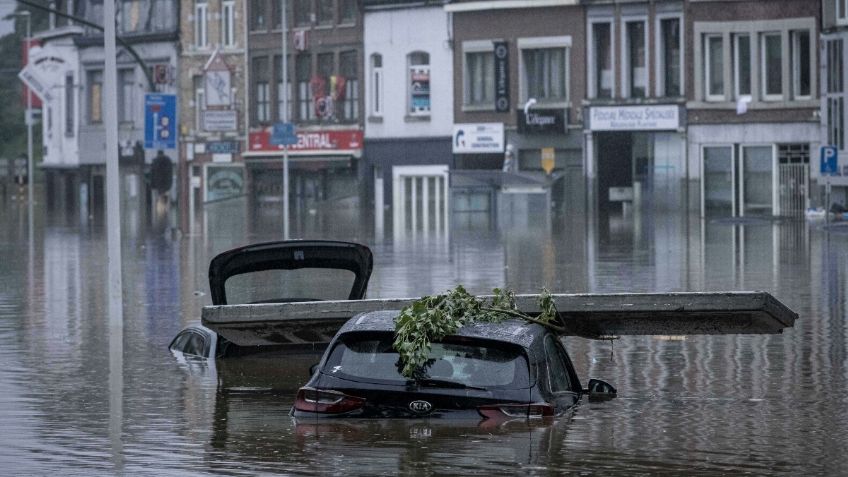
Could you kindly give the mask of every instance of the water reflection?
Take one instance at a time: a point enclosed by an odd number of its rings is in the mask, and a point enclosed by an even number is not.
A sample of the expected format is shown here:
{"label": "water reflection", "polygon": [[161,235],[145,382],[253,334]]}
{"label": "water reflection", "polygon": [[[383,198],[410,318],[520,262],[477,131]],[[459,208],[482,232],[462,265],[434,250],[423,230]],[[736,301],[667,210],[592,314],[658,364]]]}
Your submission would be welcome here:
{"label": "water reflection", "polygon": [[236,245],[282,238],[279,210],[250,210],[242,199],[206,205],[195,217],[194,234],[152,229],[143,224],[126,224],[123,250],[125,320],[120,391],[110,384],[105,248],[103,224],[36,209],[33,246],[29,245],[26,209],[5,204],[0,213],[0,363],[0,457],[8,474],[43,473],[70,468],[96,473],[320,473],[320,469],[357,473],[571,472],[701,474],[749,472],[757,474],[840,473],[847,459],[839,436],[848,431],[848,385],[846,311],[847,233],[797,221],[699,219],[685,214],[661,214],[536,216],[534,210],[511,223],[487,212],[452,214],[450,228],[395,234],[390,219],[375,231],[375,219],[354,208],[321,208],[293,219],[292,236],[362,241],[371,247],[376,258],[370,297],[408,296],[440,292],[460,282],[479,294],[504,285],[526,293],[545,286],[555,292],[762,289],[773,293],[802,315],[795,328],[776,336],[750,337],[625,338],[612,343],[569,338],[566,342],[581,378],[601,377],[619,388],[620,398],[603,404],[582,404],[573,418],[542,426],[513,425],[492,429],[438,422],[374,422],[300,426],[287,417],[296,389],[304,383],[315,356],[220,362],[177,362],[166,346],[181,327],[198,319],[201,307],[209,303],[206,267],[211,256]]}

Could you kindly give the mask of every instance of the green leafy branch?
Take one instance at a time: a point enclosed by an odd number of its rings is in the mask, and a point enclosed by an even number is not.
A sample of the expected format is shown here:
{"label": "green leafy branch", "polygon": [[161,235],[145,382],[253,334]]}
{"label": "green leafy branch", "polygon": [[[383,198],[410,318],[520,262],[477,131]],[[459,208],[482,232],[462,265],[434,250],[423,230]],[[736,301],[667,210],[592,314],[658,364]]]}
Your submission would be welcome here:
{"label": "green leafy branch", "polygon": [[444,294],[423,297],[402,309],[395,322],[395,332],[394,349],[399,353],[402,366],[401,373],[406,377],[412,379],[420,377],[423,372],[423,367],[428,359],[432,343],[457,332],[461,327],[473,323],[487,322],[497,323],[509,318],[516,318],[539,324],[563,333],[564,328],[556,323],[558,315],[552,295],[543,288],[538,301],[541,312],[538,316],[533,317],[517,309],[515,302],[515,292],[494,288],[492,300],[488,302],[468,293],[463,286],[458,285]]}

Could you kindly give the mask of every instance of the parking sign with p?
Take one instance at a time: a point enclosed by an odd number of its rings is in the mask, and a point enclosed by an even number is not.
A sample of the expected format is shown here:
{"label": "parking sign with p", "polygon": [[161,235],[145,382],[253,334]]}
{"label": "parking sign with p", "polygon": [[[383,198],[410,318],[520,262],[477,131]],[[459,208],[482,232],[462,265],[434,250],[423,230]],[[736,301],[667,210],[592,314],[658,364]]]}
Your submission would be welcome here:
{"label": "parking sign with p", "polygon": [[820,152],[820,171],[821,175],[836,175],[838,172],[838,149],[834,146],[822,146]]}

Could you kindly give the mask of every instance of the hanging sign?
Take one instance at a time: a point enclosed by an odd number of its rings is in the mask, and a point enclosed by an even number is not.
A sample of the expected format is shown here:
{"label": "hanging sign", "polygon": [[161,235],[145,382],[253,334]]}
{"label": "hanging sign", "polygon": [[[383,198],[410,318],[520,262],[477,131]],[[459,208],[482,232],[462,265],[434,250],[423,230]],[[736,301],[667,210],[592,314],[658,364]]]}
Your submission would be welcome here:
{"label": "hanging sign", "polygon": [[495,107],[497,112],[509,112],[510,106],[510,100],[509,91],[510,87],[509,74],[509,51],[507,42],[494,42],[494,61],[495,83]]}

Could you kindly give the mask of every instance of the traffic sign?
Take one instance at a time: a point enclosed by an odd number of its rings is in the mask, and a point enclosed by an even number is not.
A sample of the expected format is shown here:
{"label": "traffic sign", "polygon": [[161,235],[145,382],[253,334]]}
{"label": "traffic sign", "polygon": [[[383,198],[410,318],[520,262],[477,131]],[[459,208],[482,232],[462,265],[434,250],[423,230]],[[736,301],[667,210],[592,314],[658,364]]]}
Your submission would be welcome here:
{"label": "traffic sign", "polygon": [[149,149],[176,149],[177,143],[176,94],[147,93],[145,97],[145,115],[144,148]]}
{"label": "traffic sign", "polygon": [[298,140],[293,123],[286,123],[280,122],[273,125],[272,133],[268,143],[274,145],[294,145],[298,144]]}
{"label": "traffic sign", "polygon": [[838,175],[838,149],[834,146],[822,146],[820,153],[820,171],[821,175]]}

